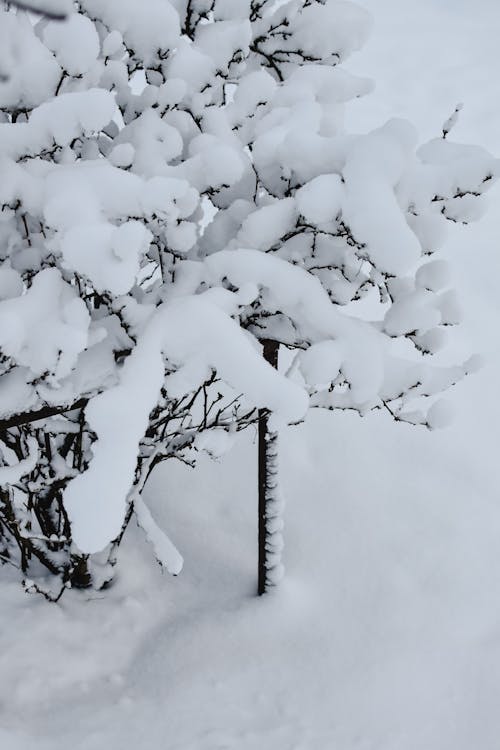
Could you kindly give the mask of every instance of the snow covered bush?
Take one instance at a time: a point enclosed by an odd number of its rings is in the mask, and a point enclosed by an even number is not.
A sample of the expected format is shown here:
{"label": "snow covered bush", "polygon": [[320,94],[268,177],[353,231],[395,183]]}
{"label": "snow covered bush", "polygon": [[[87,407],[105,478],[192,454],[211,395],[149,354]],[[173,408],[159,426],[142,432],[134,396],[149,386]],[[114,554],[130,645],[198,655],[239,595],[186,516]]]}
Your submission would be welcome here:
{"label": "snow covered bush", "polygon": [[[364,42],[370,23],[365,11],[341,0],[169,0],[81,0],[64,23],[57,19],[69,6],[54,2],[19,3],[50,14],[39,18],[11,9],[0,14],[5,43],[0,57],[0,442],[0,555],[22,569],[27,590],[42,590],[42,571],[60,578],[62,586],[104,585],[110,579],[116,548],[133,513],[153,544],[157,557],[175,575],[183,562],[139,497],[153,467],[170,456],[193,462],[196,450],[222,451],[234,432],[260,420],[260,592],[280,578],[281,524],[277,473],[278,426],[303,419],[308,406],[355,409],[362,414],[383,406],[398,420],[435,427],[443,416],[432,398],[467,372],[469,365],[434,368],[429,361],[442,344],[443,328],[458,321],[444,262],[427,258],[441,246],[448,221],[470,221],[479,215],[482,194],[492,182],[497,164],[480,148],[459,146],[442,137],[418,149],[411,125],[396,120],[367,135],[346,134],[342,125],[345,103],[370,91],[370,83],[350,75],[338,65]],[[286,372],[277,370],[280,346],[294,353]]]}
{"label": "snow covered bush", "polygon": [[[204,82],[185,80],[173,71],[176,65],[187,77],[195,75],[186,34],[181,33],[179,13],[169,3],[151,1],[147,4],[87,2],[64,23],[43,18],[36,22],[24,13],[2,12],[0,26],[11,43],[4,48],[0,89],[1,125],[0,374],[0,433],[3,465],[0,469],[2,558],[38,578],[43,571],[60,577],[62,585],[104,584],[109,578],[115,548],[134,509],[160,560],[175,574],[182,560],[140,502],[139,493],[153,467],[170,455],[181,457],[188,446],[214,450],[214,438],[196,443],[197,435],[212,429],[220,448],[223,438],[253,419],[253,403],[299,418],[306,407],[303,391],[272,371],[231,317],[226,296],[185,294],[186,274],[182,268],[188,257],[196,257],[196,238],[205,219],[204,200],[241,175],[240,157],[221,139],[202,135],[189,106]],[[101,569],[91,569],[89,555],[104,550]],[[244,391],[252,403],[243,410],[234,396]],[[217,378],[224,377],[237,390],[221,392]],[[24,578],[28,590],[40,590],[41,583]]]}

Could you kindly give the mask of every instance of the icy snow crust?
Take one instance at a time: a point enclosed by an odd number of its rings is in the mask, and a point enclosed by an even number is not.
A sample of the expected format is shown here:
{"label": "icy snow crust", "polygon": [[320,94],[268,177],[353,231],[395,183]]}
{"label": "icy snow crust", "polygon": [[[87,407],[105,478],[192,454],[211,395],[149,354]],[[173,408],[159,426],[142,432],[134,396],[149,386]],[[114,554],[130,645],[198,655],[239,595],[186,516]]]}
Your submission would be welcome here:
{"label": "icy snow crust", "polygon": [[[216,2],[210,12],[205,2],[113,0],[87,0],[63,23],[2,12],[2,32],[14,40],[4,53],[0,100],[6,113],[0,125],[0,187],[2,255],[0,269],[0,349],[7,362],[0,378],[2,417],[44,406],[67,406],[89,398],[84,414],[90,445],[79,472],[60,454],[51,469],[64,475],[64,501],[77,547],[86,554],[102,550],[118,535],[149,464],[151,446],[146,441],[153,411],[200,392],[214,372],[224,392],[247,406],[271,409],[273,429],[302,420],[309,407],[355,410],[361,414],[383,408],[399,421],[436,427],[448,420],[443,407],[434,404],[435,396],[472,370],[472,363],[433,366],[431,356],[444,346],[444,328],[459,322],[460,312],[449,283],[444,261],[427,258],[439,249],[450,224],[476,220],[482,211],[482,196],[498,173],[498,163],[483,149],[449,142],[456,117],[446,125],[446,135],[419,148],[416,130],[404,119],[393,119],[363,135],[347,133],[343,122],[347,103],[370,92],[372,84],[339,66],[365,43],[371,23],[368,12],[349,2]],[[275,371],[262,358],[259,342],[270,337],[293,352],[286,370]],[[202,444],[191,434],[179,441],[179,453]],[[238,428],[236,417],[221,424],[228,433]]]}

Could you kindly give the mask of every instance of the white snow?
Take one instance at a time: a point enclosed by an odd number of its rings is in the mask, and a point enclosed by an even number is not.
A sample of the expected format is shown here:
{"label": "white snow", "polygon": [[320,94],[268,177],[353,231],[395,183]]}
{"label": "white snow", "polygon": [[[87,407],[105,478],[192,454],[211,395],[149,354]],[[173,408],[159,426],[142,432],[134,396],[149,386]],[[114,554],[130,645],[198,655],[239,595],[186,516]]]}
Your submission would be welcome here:
{"label": "white snow", "polygon": [[43,30],[43,40],[46,46],[54,52],[56,58],[62,69],[72,76],[79,76],[87,73],[96,60],[100,50],[100,44],[98,35],[94,25],[90,20],[79,14],[71,14],[67,20],[62,23],[58,21],[49,22]]}
{"label": "white snow", "polygon": [[449,284],[450,278],[450,266],[448,262],[444,260],[436,260],[422,265],[417,271],[415,279],[417,286],[427,289],[434,292],[438,292]]}
{"label": "white snow", "polygon": [[50,52],[38,39],[30,22],[26,17],[11,14],[0,9],[0,37],[2,50],[0,54],[0,106],[9,108],[21,105],[29,109],[40,104],[54,94],[61,74],[60,67]]}
{"label": "white snow", "polygon": [[73,369],[78,355],[87,347],[89,340],[89,314],[82,300],[78,298],[73,288],[63,281],[57,269],[47,269],[36,275],[30,288],[25,295],[0,301],[0,348],[7,355],[15,358],[20,365],[29,368],[33,374],[38,376],[44,373],[57,379],[65,376]]}
{"label": "white snow", "polygon": [[117,227],[107,223],[85,223],[78,224],[65,232],[61,242],[61,248],[65,266],[74,270],[90,278],[98,291],[108,290],[117,295],[126,294],[134,285],[140,269],[140,260],[148,249],[152,236],[142,223],[132,220],[124,223]]}
{"label": "white snow", "polygon": [[179,552],[165,533],[155,522],[150,511],[140,496],[138,494],[134,499],[134,513],[138,524],[145,533],[148,540],[153,546],[155,556],[159,563],[167,569],[167,571],[173,575],[177,575],[181,572],[183,565],[183,559]]}
{"label": "white snow", "polygon": [[[345,111],[323,112],[317,75],[296,99],[285,90],[281,109],[243,133],[275,198],[258,206],[274,220],[251,227],[253,206],[240,184],[240,203],[217,215],[202,241],[213,255],[203,264],[189,255],[193,229],[179,229],[176,250],[189,256],[180,263],[178,297],[137,310],[131,302],[119,309],[141,336],[118,381],[110,341],[124,333],[107,318],[108,338],[96,343],[70,286],[53,269],[39,270],[36,247],[19,249],[0,269],[0,348],[24,365],[0,376],[0,415],[36,402],[30,379],[47,368],[60,376],[87,357],[86,367],[67,377],[114,386],[90,404],[86,415],[100,435],[89,471],[74,482],[72,513],[81,545],[105,544],[121,526],[133,459],[166,364],[186,364],[174,373],[180,393],[215,363],[234,386],[245,388],[258,404],[278,409],[282,422],[301,418],[307,405],[306,390],[347,378],[310,402],[345,408],[375,397],[381,410],[366,416],[315,409],[301,427],[281,428],[281,477],[287,501],[285,563],[288,576],[273,594],[256,600],[256,454],[252,429],[217,463],[201,455],[196,472],[170,460],[155,473],[137,507],[142,527],[166,568],[177,574],[182,562],[166,531],[186,558],[182,576],[163,576],[133,523],[121,548],[117,582],[109,592],[67,592],[57,606],[23,593],[9,565],[1,567],[0,608],[0,745],[9,750],[150,750],[157,747],[178,750],[498,750],[499,621],[498,390],[500,351],[498,343],[499,188],[491,194],[492,209],[479,226],[455,227],[443,217],[468,222],[483,206],[456,193],[475,189],[494,164],[483,152],[459,147],[454,141],[478,141],[497,152],[500,121],[497,87],[499,3],[359,0],[375,17],[374,36],[364,52],[349,59],[349,69],[376,78],[379,92],[346,108],[349,130],[362,131],[362,138],[341,136]],[[113,226],[163,210],[169,224],[188,222],[213,174],[236,185],[249,165],[213,117],[214,135],[200,140],[181,164],[175,162],[176,134],[144,156],[144,174],[129,174],[144,132],[117,143],[112,169],[89,162],[64,166],[47,162],[2,164],[2,203],[19,199],[49,221],[56,253],[66,232],[93,222]],[[380,347],[383,312],[374,320],[369,298],[361,320],[351,319],[352,307],[328,306],[319,279],[305,289],[297,279],[303,270],[265,252],[277,230],[300,215],[312,223],[335,222],[339,210],[364,249],[388,271],[410,275],[389,285],[394,296],[393,332],[410,334],[431,350],[439,348],[443,324],[459,318],[445,262],[450,261],[466,321],[460,333],[449,331],[450,345],[434,369],[404,358],[411,341]],[[188,83],[164,90],[163,108],[183,99],[198,114],[192,91],[211,79],[210,58],[175,49],[187,1],[83,0],[104,21],[119,18],[124,41],[152,59],[160,47]],[[258,346],[227,317],[257,298],[304,321],[320,339],[297,359],[288,378],[256,363]],[[33,57],[15,57],[32,31],[7,19],[1,61],[9,77],[0,87],[0,100],[21,93],[30,107],[48,99],[60,79],[60,64],[33,47]],[[334,1],[309,9],[299,23],[305,50],[348,53],[362,42],[366,29],[352,42],[350,6]],[[449,368],[473,349],[486,352],[487,366],[456,387],[449,397],[457,418],[449,428],[449,406],[436,400],[426,415],[413,409],[410,391],[399,400],[407,422],[427,420],[432,432],[392,421],[383,404],[419,382],[416,392],[433,394],[475,368],[476,361]],[[62,122],[53,101],[42,105],[36,132],[40,151],[51,146],[54,135],[65,146],[83,124],[74,99],[61,106]],[[230,125],[251,108],[265,111],[276,85],[260,75],[255,96],[235,97]],[[220,252],[246,218],[262,249],[244,250],[240,267],[232,262],[233,249]],[[35,136],[0,124],[0,151],[16,161]],[[114,97],[88,107],[87,131],[106,125],[116,112]],[[210,289],[191,304],[192,285],[227,274],[236,291]],[[433,141],[415,154],[412,132],[401,121],[379,130],[394,113]],[[184,112],[166,120],[185,145],[193,143]],[[226,21],[235,7],[244,18],[246,0],[215,3],[216,18]],[[0,483],[16,481],[35,464],[0,466]],[[38,272],[27,290],[17,274],[29,257]],[[440,130],[459,100],[465,104],[445,141]],[[197,445],[216,455],[228,436],[225,432]],[[121,35],[108,38],[109,51],[120,74]],[[42,317],[26,301],[38,294],[37,285],[46,284]],[[154,183],[146,167],[159,157],[163,183]],[[136,254],[137,245],[128,237],[111,252]],[[1,225],[2,248],[11,242],[8,215]],[[445,225],[448,239],[438,261],[421,256],[442,247]],[[304,186],[290,200],[284,193],[291,179]],[[66,381],[60,384],[59,401],[76,391]],[[348,98],[360,83],[341,78]],[[273,531],[277,550],[281,546],[279,518]],[[85,503],[100,531],[90,528]],[[161,329],[147,341],[148,324]],[[106,274],[97,261],[89,274]],[[320,253],[339,251],[325,243]]]}
{"label": "white snow", "polygon": [[21,275],[13,269],[5,266],[0,267],[0,300],[3,300],[17,297],[22,294],[24,288]]}
{"label": "white snow", "polygon": [[162,0],[142,0],[140,5],[134,0],[107,0],[104,4],[98,0],[83,0],[82,4],[93,18],[99,18],[114,30],[119,31],[128,45],[132,49],[147,62],[152,59],[157,50],[167,51],[175,46],[180,34],[178,14],[169,2],[162,2]]}
{"label": "white snow", "polygon": [[39,454],[38,443],[32,436],[27,440],[28,446],[28,456],[20,461],[10,465],[4,465],[0,466],[0,486],[4,488],[17,483],[22,478],[33,471],[37,465]]}

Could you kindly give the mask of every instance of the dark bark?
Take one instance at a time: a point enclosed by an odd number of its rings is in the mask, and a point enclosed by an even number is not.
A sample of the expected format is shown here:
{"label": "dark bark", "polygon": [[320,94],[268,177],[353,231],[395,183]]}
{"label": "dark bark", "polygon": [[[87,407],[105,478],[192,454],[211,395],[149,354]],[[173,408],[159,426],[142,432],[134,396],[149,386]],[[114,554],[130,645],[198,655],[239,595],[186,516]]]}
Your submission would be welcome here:
{"label": "dark bark", "polygon": [[72,567],[70,573],[70,580],[72,588],[89,588],[92,584],[92,576],[89,567],[89,559],[88,555],[72,555],[71,558]]}
{"label": "dark bark", "polygon": [[69,405],[53,406],[47,406],[40,409],[29,412],[14,415],[0,420],[0,432],[13,427],[17,427],[44,419],[49,417],[67,413],[76,409],[84,408],[90,399],[84,397]]}
{"label": "dark bark", "polygon": [[[272,472],[271,463],[274,463],[274,453],[270,453],[270,447],[271,438],[275,437],[269,430],[269,413],[267,409],[260,409],[258,415],[258,595],[264,594],[267,588],[268,550],[267,540],[268,536],[267,521],[267,506],[269,498],[270,476]],[[279,343],[271,340],[263,340],[263,353],[265,360],[274,367],[278,368]]]}

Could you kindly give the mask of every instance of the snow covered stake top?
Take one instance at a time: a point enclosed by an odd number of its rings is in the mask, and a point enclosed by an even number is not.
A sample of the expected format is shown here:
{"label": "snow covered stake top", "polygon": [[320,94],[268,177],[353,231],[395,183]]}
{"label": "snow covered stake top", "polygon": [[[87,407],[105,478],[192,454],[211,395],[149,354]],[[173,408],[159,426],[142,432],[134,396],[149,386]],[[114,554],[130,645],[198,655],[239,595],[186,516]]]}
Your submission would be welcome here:
{"label": "snow covered stake top", "polygon": [[[262,433],[260,472],[260,592],[279,579],[282,541],[277,456],[279,427],[302,420],[309,406],[366,412],[384,407],[396,420],[436,427],[445,413],[434,397],[469,372],[471,363],[434,367],[431,358],[444,343],[444,328],[459,320],[444,261],[430,257],[441,247],[449,221],[466,223],[480,216],[483,194],[498,173],[498,163],[480,148],[456,145],[445,136],[417,149],[415,132],[409,123],[395,120],[366,135],[346,134],[342,121],[346,102],[371,91],[371,82],[350,75],[338,65],[363,44],[371,23],[365,10],[338,0],[295,0],[278,6],[273,0],[82,0],[64,22],[11,10],[1,12],[0,157],[0,556],[32,578],[25,586],[55,599],[66,586],[107,585],[126,524],[134,516],[149,538],[160,563],[177,575],[183,559],[139,498],[148,477],[159,463],[173,456],[194,463],[198,449],[220,454],[238,431],[258,420]],[[29,1],[31,9],[58,16],[69,9],[68,3]],[[286,373],[276,368],[280,346],[291,350],[294,361]],[[53,592],[33,579],[40,567],[60,582]],[[356,311],[360,302],[370,319]]]}

